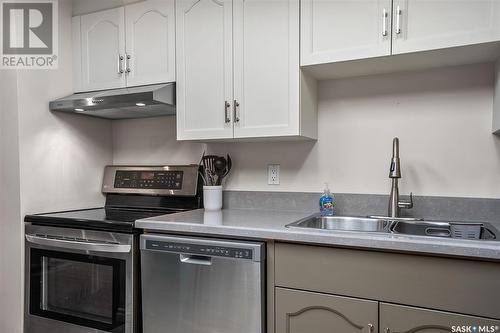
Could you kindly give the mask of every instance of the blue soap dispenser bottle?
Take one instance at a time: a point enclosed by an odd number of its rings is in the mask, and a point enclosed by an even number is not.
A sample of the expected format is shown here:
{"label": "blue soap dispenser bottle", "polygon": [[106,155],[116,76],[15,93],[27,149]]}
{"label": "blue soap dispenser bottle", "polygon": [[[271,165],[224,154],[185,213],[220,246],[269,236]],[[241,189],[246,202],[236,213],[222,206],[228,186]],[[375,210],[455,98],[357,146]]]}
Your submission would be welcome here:
{"label": "blue soap dispenser bottle", "polygon": [[323,193],[319,200],[320,212],[321,216],[333,216],[334,214],[334,198],[329,189],[328,184],[329,183],[325,183],[325,188]]}

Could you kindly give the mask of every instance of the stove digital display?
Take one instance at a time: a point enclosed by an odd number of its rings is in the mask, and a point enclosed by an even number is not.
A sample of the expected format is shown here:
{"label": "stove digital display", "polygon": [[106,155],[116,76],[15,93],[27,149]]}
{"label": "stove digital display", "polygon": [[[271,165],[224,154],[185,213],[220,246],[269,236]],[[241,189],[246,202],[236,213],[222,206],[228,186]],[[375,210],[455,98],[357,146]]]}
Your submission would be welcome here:
{"label": "stove digital display", "polygon": [[117,188],[140,189],[157,189],[178,190],[182,190],[183,176],[184,171],[128,171],[118,170],[115,175],[114,187]]}
{"label": "stove digital display", "polygon": [[155,177],[155,173],[153,172],[142,172],[141,175],[141,179],[144,180],[154,180]]}

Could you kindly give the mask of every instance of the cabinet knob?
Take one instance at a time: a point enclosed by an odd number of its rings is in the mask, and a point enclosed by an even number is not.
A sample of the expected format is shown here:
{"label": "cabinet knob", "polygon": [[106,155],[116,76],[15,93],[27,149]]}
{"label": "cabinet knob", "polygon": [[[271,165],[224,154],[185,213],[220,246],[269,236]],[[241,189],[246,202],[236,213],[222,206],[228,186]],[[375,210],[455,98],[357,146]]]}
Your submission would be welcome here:
{"label": "cabinet knob", "polygon": [[400,35],[402,31],[401,26],[401,21],[402,11],[400,7],[401,6],[397,6],[396,13],[396,34]]}
{"label": "cabinet knob", "polygon": [[129,73],[131,72],[130,63],[131,55],[127,54],[126,57],[126,72]]}
{"label": "cabinet knob", "polygon": [[383,18],[383,22],[382,27],[383,25],[382,32],[382,36],[385,37],[388,35],[387,23],[388,13],[386,9],[384,8],[382,13]]}
{"label": "cabinet knob", "polygon": [[384,333],[390,333],[390,329],[389,328],[385,328]]}
{"label": "cabinet knob", "polygon": [[240,105],[238,101],[236,100],[234,100],[234,119],[235,123],[238,123],[240,121],[239,112],[239,107]]}
{"label": "cabinet knob", "polygon": [[231,119],[230,118],[229,111],[230,113],[230,106],[231,106],[229,102],[227,101],[226,100],[224,104],[225,116],[225,124],[230,123]]}
{"label": "cabinet knob", "polygon": [[118,55],[117,70],[118,74],[123,74],[124,72],[122,65],[123,64],[124,56],[122,55]]}
{"label": "cabinet knob", "polygon": [[368,326],[368,333],[373,333],[374,327],[374,325],[370,323],[371,324],[366,325]]}

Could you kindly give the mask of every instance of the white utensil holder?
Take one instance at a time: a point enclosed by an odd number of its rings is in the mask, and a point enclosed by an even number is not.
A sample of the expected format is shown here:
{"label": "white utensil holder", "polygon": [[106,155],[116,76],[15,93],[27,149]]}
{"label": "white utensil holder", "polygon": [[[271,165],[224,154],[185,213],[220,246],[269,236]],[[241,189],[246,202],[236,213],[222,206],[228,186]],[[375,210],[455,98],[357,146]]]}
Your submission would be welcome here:
{"label": "white utensil holder", "polygon": [[222,191],[222,186],[203,186],[203,193],[204,207],[206,211],[217,211],[222,209],[222,201],[223,196]]}

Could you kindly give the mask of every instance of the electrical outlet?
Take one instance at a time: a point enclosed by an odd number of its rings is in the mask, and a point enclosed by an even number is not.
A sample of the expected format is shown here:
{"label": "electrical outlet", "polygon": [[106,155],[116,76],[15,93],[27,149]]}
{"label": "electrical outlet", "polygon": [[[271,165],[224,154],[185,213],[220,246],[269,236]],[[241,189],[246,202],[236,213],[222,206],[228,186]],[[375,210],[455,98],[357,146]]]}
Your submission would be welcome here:
{"label": "electrical outlet", "polygon": [[278,164],[269,164],[268,167],[268,185],[279,185],[280,183],[280,177],[279,179],[280,173],[280,165]]}

